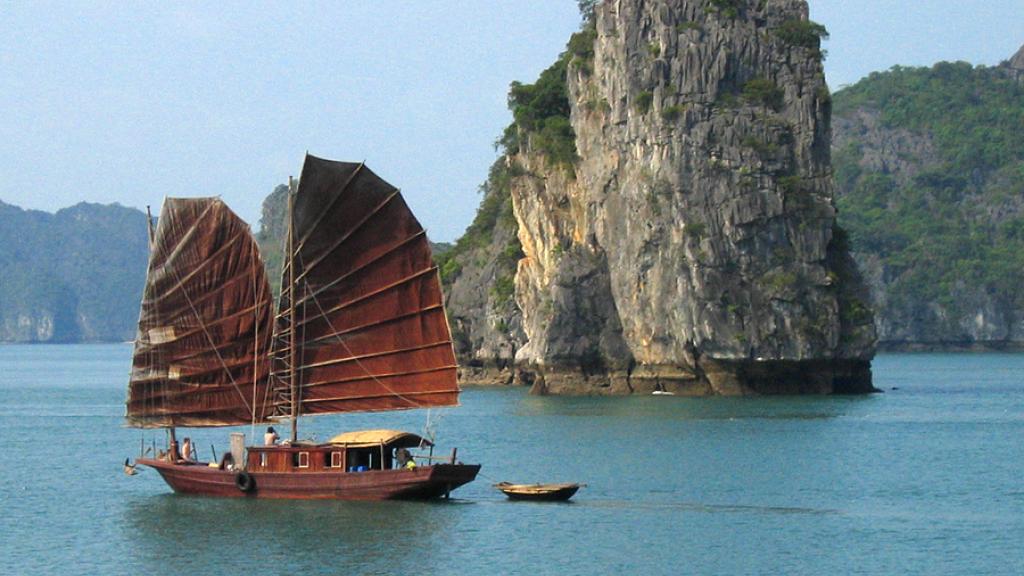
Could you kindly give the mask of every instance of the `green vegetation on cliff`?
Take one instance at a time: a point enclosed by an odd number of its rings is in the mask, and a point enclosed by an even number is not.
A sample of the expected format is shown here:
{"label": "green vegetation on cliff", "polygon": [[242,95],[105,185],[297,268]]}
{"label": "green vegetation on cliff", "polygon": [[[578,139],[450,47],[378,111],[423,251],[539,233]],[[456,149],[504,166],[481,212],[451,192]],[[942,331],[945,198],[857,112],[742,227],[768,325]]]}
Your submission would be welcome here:
{"label": "green vegetation on cliff", "polygon": [[145,216],[141,211],[120,206],[82,203],[53,214],[22,209],[0,202],[0,341],[28,342],[124,341],[134,338],[148,255]]}
{"label": "green vegetation on cliff", "polygon": [[597,34],[591,24],[585,24],[584,28],[571,36],[566,49],[554,64],[544,70],[533,84],[512,82],[507,100],[514,120],[505,130],[497,145],[506,154],[518,154],[526,145],[531,150],[543,153],[550,165],[571,168],[577,160],[576,139],[570,121],[570,108],[567,85],[567,76],[570,66],[585,72],[590,71],[594,52],[592,47]]}
{"label": "green vegetation on cliff", "polygon": [[[510,190],[511,180],[520,175],[518,167],[508,161],[507,157],[527,149],[542,153],[550,165],[564,167],[570,171],[577,160],[576,137],[570,123],[570,107],[567,85],[567,76],[570,65],[587,71],[594,56],[593,45],[596,35],[593,25],[593,2],[579,2],[584,21],[583,29],[571,36],[566,49],[554,64],[543,71],[534,83],[526,84],[516,81],[509,86],[508,105],[514,119],[495,144],[502,154],[491,167],[486,181],[480,188],[483,198],[474,220],[450,251],[435,257],[441,271],[442,280],[447,287],[456,280],[467,260],[476,260],[475,254],[482,250],[495,251],[491,245],[495,226],[501,221],[511,227],[515,226]],[[523,256],[518,238],[513,235],[514,239],[505,246],[497,247],[496,266],[499,271],[490,294],[498,306],[512,300],[516,262]]]}
{"label": "green vegetation on cliff", "polygon": [[856,84],[837,93],[834,104],[834,115],[847,116],[859,107],[877,110],[883,125],[931,135],[944,162],[936,172],[954,175],[959,179],[972,178],[963,189],[968,189],[995,171],[1022,162],[1024,154],[1024,85],[1012,79],[999,67],[974,66],[963,62],[942,62],[930,68],[913,68],[895,67],[886,72],[876,72]]}
{"label": "green vegetation on cliff", "polygon": [[[837,146],[833,155],[841,223],[849,231],[854,250],[877,258],[884,269],[888,316],[905,309],[907,317],[922,316],[929,307],[940,306],[951,326],[938,326],[939,337],[957,339],[957,320],[976,315],[978,302],[963,296],[972,290],[1005,309],[1020,310],[1024,302],[1024,188],[1024,86],[1000,67],[976,67],[962,63],[940,63],[930,68],[896,68],[872,75],[834,95]],[[893,153],[892,142],[903,143]]]}
{"label": "green vegetation on cliff", "polygon": [[[451,248],[439,254],[435,251],[435,261],[439,267],[443,284],[449,286],[457,279],[468,260],[474,260],[472,255],[482,250],[486,251],[491,248],[495,228],[500,221],[508,226],[516,226],[509,187],[514,170],[506,166],[503,158],[495,162],[491,167],[488,180],[480,187],[483,198],[473,221],[464,233]],[[502,276],[515,276],[515,262],[522,257],[521,247],[517,239],[498,252],[499,266],[503,272]]]}
{"label": "green vegetation on cliff", "polygon": [[263,200],[259,232],[255,235],[275,300],[280,296],[284,249],[284,239],[287,232],[287,208],[288,186],[284,184],[277,185],[269,196]]}

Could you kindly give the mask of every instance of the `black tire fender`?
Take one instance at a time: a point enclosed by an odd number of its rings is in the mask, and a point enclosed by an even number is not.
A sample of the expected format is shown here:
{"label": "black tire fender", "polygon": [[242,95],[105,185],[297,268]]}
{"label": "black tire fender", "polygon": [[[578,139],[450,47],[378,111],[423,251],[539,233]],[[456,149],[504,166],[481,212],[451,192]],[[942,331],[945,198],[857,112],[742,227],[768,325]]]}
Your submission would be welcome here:
{"label": "black tire fender", "polygon": [[242,471],[237,473],[234,479],[236,488],[245,493],[251,493],[256,487],[255,478],[247,472]]}

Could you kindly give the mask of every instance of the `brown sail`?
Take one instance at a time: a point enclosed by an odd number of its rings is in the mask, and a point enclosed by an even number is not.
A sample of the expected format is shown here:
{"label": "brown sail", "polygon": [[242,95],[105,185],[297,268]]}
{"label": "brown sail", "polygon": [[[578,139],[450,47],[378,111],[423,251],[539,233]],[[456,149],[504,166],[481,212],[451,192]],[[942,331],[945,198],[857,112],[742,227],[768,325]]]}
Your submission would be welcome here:
{"label": "brown sail", "polygon": [[130,426],[144,427],[237,425],[265,421],[274,406],[268,389],[269,358],[272,324],[272,298],[262,260],[248,226],[218,198],[166,199],[153,241],[127,397],[127,419]]}
{"label": "brown sail", "polygon": [[330,161],[307,156],[293,202],[290,259],[286,259],[274,352],[274,371],[279,415],[392,410],[457,405],[458,397],[455,359],[439,281],[425,232],[396,189],[361,164]]}

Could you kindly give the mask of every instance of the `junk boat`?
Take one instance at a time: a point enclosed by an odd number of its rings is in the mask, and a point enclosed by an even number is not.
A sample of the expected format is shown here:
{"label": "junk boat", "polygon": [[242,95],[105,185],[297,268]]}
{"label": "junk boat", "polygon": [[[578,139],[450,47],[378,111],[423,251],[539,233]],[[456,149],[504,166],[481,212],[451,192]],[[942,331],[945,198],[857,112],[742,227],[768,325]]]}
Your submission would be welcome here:
{"label": "junk boat", "polygon": [[[458,405],[455,357],[436,266],[424,231],[397,190],[360,163],[335,162],[307,155],[298,184],[289,181],[287,223],[280,296],[277,315],[259,248],[247,225],[218,198],[166,198],[155,232],[150,224],[150,257],[126,402],[126,417],[129,427],[168,429],[168,449],[158,457],[137,459],[137,463],[156,469],[175,492],[213,496],[308,499],[424,499],[442,496],[475,479],[481,466],[462,464],[455,457],[434,458],[432,441],[414,434],[387,429],[344,433],[320,444],[298,439],[298,417],[308,415],[431,408]],[[219,427],[275,423],[291,420],[291,438],[283,444],[245,446],[243,434],[231,434],[231,450],[219,462],[198,463],[179,451],[176,427]],[[408,448],[430,448],[420,465],[408,465]]]}

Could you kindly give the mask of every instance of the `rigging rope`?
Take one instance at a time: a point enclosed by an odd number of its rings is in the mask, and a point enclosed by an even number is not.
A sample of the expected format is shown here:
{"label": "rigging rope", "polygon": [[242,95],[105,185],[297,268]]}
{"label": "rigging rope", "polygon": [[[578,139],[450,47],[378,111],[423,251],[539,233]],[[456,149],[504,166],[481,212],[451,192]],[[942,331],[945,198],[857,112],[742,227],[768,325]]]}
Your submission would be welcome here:
{"label": "rigging rope", "polygon": [[[318,311],[331,330],[333,335],[359,367],[375,382],[396,397],[410,404],[411,407],[417,408],[421,408],[429,406],[407,397],[399,393],[376,377],[360,360],[358,356],[354,354],[326,314],[315,294],[308,290],[308,282],[306,283],[307,291],[311,293],[310,299],[315,303]],[[302,255],[298,255],[300,259]]]}
{"label": "rigging rope", "polygon": [[[227,366],[205,324],[202,317],[194,305],[177,267],[171,266],[170,268],[173,273],[175,278],[181,286],[181,291],[198,322],[212,349],[225,372],[228,376],[233,386],[238,393],[244,406],[249,410],[255,410],[249,406],[245,396],[230,370]],[[185,235],[191,234],[195,230],[203,216],[212,209],[212,204],[206,209],[201,216],[194,221],[191,228]],[[164,266],[167,266],[168,261],[165,261]],[[176,248],[175,253],[179,253]]]}

